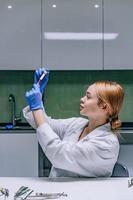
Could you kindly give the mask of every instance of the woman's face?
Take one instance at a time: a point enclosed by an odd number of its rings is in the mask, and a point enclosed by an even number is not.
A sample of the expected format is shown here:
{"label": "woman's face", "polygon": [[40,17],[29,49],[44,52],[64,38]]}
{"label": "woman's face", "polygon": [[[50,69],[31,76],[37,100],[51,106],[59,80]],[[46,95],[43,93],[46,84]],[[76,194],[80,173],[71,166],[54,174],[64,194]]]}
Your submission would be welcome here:
{"label": "woman's face", "polygon": [[80,114],[86,116],[90,118],[94,118],[99,117],[102,113],[103,115],[103,111],[102,106],[98,105],[98,99],[96,93],[95,85],[94,84],[90,86],[87,90],[85,96],[81,98],[80,103]]}

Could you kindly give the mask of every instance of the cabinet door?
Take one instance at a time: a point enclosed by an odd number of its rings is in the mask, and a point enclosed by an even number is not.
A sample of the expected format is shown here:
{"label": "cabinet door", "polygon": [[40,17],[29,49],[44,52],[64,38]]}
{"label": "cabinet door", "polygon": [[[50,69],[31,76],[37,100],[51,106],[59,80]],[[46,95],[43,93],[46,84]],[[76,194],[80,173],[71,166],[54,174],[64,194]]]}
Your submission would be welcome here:
{"label": "cabinet door", "polygon": [[103,58],[102,53],[103,53],[102,48],[103,43],[102,38],[103,40],[102,27],[102,0],[60,0],[62,1],[57,0],[55,1],[43,0],[43,17],[42,21],[43,27],[43,51],[42,55],[43,55],[42,61],[44,66],[48,66],[51,70],[87,70],[91,69],[93,70],[98,69],[102,69],[103,64],[102,59]]}
{"label": "cabinet door", "polygon": [[121,145],[120,147],[120,151],[118,159],[118,162],[123,163],[127,168],[129,172],[129,176],[133,177],[133,161],[132,157],[133,153],[133,146],[132,144],[130,145]]}
{"label": "cabinet door", "polygon": [[133,28],[132,24],[133,12],[133,1],[131,0],[105,0],[104,3],[104,32],[110,34],[110,39],[108,40],[104,39],[104,68],[107,69],[133,69],[133,58],[132,54],[133,50]]}
{"label": "cabinet door", "polygon": [[10,70],[23,70],[34,69],[41,64],[41,0],[9,0],[11,1],[5,0],[1,0],[0,3],[0,69],[5,70],[9,69]]}
{"label": "cabinet door", "polygon": [[38,175],[38,144],[36,136],[36,134],[30,134],[26,133],[22,134],[18,133],[17,134],[11,133],[3,133],[5,134],[0,134],[0,176],[7,177],[37,177]]}

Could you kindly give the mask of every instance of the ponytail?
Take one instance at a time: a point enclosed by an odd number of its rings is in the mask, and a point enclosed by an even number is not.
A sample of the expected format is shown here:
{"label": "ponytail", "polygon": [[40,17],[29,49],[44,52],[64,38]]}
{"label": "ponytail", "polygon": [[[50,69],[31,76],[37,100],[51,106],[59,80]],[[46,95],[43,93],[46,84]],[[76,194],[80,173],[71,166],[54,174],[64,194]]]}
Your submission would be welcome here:
{"label": "ponytail", "polygon": [[122,122],[121,124],[121,120],[119,120],[118,116],[114,116],[116,117],[112,117],[110,121],[112,131],[114,131],[118,130],[121,126]]}

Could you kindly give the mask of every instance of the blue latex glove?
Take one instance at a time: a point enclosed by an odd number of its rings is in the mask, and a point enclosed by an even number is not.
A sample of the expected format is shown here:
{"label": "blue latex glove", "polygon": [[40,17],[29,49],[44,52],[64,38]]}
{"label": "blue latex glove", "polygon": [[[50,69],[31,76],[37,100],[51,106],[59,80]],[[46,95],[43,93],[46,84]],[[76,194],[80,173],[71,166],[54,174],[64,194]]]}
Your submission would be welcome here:
{"label": "blue latex glove", "polygon": [[32,89],[30,91],[26,92],[26,96],[25,94],[27,102],[30,107],[30,109],[31,111],[41,109],[43,109],[42,94],[40,91],[40,85],[38,84],[34,84]]}
{"label": "blue latex glove", "polygon": [[46,71],[47,73],[43,79],[39,82],[40,88],[41,93],[43,93],[46,87],[47,83],[49,79],[49,70],[43,67],[41,67],[37,69],[34,74],[34,83],[37,84],[42,74]]}

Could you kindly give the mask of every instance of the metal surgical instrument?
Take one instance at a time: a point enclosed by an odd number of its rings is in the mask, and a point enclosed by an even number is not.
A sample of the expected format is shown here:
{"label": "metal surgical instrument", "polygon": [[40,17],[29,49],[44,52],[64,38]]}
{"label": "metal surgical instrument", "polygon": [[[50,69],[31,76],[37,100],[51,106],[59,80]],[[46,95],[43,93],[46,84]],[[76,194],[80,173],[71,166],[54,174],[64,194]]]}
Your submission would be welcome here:
{"label": "metal surgical instrument", "polygon": [[14,196],[14,200],[18,200],[16,199],[19,198],[23,200],[27,198],[27,197],[34,191],[28,188],[29,187],[22,186],[22,188],[21,186],[17,192],[16,192]]}
{"label": "metal surgical instrument", "polygon": [[133,179],[132,177],[129,181],[128,179],[128,187],[129,187],[133,186]]}
{"label": "metal surgical instrument", "polygon": [[0,188],[0,196],[5,196],[5,200],[6,198],[7,197],[9,196],[9,190],[5,188]]}
{"label": "metal surgical instrument", "polygon": [[63,191],[62,193],[37,193],[34,195],[29,196],[26,200],[38,200],[53,199],[57,199],[61,197],[67,197],[67,193],[66,195]]}

